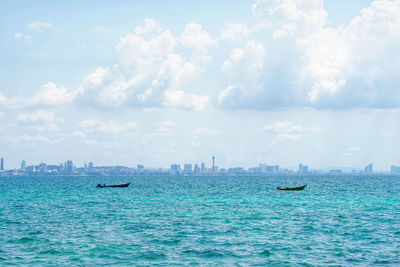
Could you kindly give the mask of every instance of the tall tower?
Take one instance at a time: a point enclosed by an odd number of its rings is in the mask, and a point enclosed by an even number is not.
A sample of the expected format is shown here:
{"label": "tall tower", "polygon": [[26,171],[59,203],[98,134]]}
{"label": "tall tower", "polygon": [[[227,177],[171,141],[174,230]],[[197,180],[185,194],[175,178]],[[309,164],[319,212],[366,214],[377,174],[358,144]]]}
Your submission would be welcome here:
{"label": "tall tower", "polygon": [[26,162],[27,161],[23,160],[21,162],[21,170],[25,170],[26,166]]}
{"label": "tall tower", "polygon": [[212,159],[212,163],[213,161],[212,166],[212,172],[215,172],[215,157],[213,154]]}
{"label": "tall tower", "polygon": [[1,161],[0,164],[0,170],[4,170],[4,158],[2,157],[0,161]]}

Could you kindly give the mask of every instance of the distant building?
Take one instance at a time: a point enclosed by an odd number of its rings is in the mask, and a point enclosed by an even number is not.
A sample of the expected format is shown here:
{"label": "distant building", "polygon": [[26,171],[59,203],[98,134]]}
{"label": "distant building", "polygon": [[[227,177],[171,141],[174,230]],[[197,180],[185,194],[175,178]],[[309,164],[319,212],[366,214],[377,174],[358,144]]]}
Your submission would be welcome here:
{"label": "distant building", "polygon": [[88,171],[89,173],[93,172],[93,162],[89,162],[88,167]]}
{"label": "distant building", "polygon": [[307,165],[299,164],[298,173],[305,174],[309,172],[309,169]]}
{"label": "distant building", "polygon": [[200,173],[200,169],[197,163],[196,165],[195,163],[194,168],[194,172],[195,174],[199,174]]}
{"label": "distant building", "polygon": [[215,157],[213,154],[212,159],[212,167],[211,171],[214,173],[218,172],[218,168],[219,167],[215,166]]}
{"label": "distant building", "polygon": [[4,159],[3,156],[0,160],[0,170],[4,170]]}
{"label": "distant building", "polygon": [[274,174],[278,174],[280,171],[279,165],[274,165],[273,168],[273,172]]}
{"label": "distant building", "polygon": [[329,170],[329,174],[341,174],[342,172],[343,171],[339,169],[335,169],[333,170]]}
{"label": "distant building", "polygon": [[47,167],[46,167],[48,172],[54,173],[58,173],[60,170],[60,166],[56,165],[47,165]]}
{"label": "distant building", "polygon": [[27,161],[23,160],[21,162],[21,170],[25,170],[26,168],[26,162]]}
{"label": "distant building", "polygon": [[400,175],[400,167],[398,166],[396,166],[392,165],[391,168],[391,175]]}
{"label": "distant building", "polygon": [[73,162],[70,160],[69,160],[65,162],[64,169],[65,172],[70,173],[73,171]]}
{"label": "distant building", "polygon": [[247,172],[243,169],[245,168],[239,167],[235,167],[233,168],[229,168],[228,171],[229,174],[242,174]]}
{"label": "distant building", "polygon": [[193,172],[192,169],[192,164],[184,164],[184,171],[183,169],[184,173],[185,173],[189,174]]}
{"label": "distant building", "polygon": [[205,174],[206,172],[205,162],[204,164],[202,161],[200,169],[201,174]]}
{"label": "distant building", "polygon": [[171,169],[170,169],[172,174],[179,174],[181,170],[180,165],[178,164],[173,164],[171,165]]}
{"label": "distant building", "polygon": [[40,163],[38,166],[38,171],[41,173],[46,173],[47,171],[47,167],[46,163]]}
{"label": "distant building", "polygon": [[373,171],[373,164],[372,163],[368,165],[364,168],[364,173],[372,173]]}
{"label": "distant building", "polygon": [[34,173],[34,169],[35,171],[34,166],[35,165],[29,165],[31,166],[26,166],[25,171],[28,173]]}

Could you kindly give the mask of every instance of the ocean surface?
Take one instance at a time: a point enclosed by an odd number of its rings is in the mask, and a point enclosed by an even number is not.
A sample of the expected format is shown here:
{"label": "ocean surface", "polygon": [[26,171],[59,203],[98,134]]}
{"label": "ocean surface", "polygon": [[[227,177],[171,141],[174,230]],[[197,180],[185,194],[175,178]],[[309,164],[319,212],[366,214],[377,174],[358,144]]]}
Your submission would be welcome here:
{"label": "ocean surface", "polygon": [[[356,266],[375,265],[400,266],[400,176],[301,176],[275,177],[243,175],[239,176],[186,176],[180,177],[164,176],[112,177],[0,177],[0,266],[8,265],[85,266],[114,265],[166,266],[193,265],[259,266],[272,265],[280,266],[349,265]],[[129,188],[95,188],[98,183],[115,184],[133,182]],[[308,184],[304,191],[277,191],[276,186],[294,186]]]}

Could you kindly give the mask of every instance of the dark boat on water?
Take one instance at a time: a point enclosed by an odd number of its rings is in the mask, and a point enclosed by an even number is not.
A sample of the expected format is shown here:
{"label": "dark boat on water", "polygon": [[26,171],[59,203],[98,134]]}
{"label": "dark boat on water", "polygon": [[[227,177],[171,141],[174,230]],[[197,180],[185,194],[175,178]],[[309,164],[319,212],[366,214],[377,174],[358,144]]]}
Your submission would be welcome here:
{"label": "dark boat on water", "polygon": [[96,187],[98,188],[111,187],[115,188],[113,187],[127,187],[131,184],[129,183],[124,183],[126,184],[114,185],[106,185],[104,184],[105,185],[98,184]]}
{"label": "dark boat on water", "polygon": [[308,185],[302,185],[304,186],[294,187],[284,187],[286,188],[277,187],[278,190],[291,190],[295,191],[302,190]]}

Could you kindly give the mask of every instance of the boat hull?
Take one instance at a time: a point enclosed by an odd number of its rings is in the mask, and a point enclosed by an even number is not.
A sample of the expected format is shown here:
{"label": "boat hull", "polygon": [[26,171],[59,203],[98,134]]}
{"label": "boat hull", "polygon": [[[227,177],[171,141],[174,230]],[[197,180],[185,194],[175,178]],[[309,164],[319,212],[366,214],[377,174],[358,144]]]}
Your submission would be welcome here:
{"label": "boat hull", "polygon": [[277,190],[282,190],[293,191],[297,191],[302,190],[308,185],[302,185],[304,186],[294,187],[284,187],[286,188],[277,187]]}
{"label": "boat hull", "polygon": [[113,185],[102,185],[98,184],[97,187],[100,188],[109,187],[113,188],[120,187],[127,187],[131,184],[129,183],[125,183],[127,184]]}

